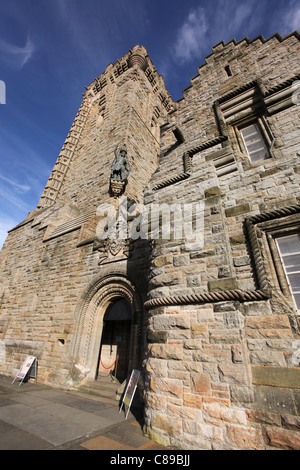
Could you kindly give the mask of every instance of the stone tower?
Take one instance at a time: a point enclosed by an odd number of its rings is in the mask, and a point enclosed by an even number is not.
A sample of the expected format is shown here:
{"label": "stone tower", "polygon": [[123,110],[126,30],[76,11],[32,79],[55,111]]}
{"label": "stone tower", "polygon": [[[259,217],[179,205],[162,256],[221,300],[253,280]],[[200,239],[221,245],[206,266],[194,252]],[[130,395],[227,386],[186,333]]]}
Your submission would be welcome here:
{"label": "stone tower", "polygon": [[[114,341],[121,338],[118,348],[122,350],[124,357],[119,357],[119,374],[123,366],[124,377],[134,367],[139,367],[143,351],[144,303],[146,299],[149,258],[149,242],[143,241],[132,244],[128,239],[98,238],[96,234],[106,207],[117,208],[120,196],[124,196],[128,206],[134,208],[143,202],[143,191],[158,166],[160,128],[175,104],[167,92],[162,78],[156,71],[143,47],[136,46],[117,63],[109,65],[103,74],[89,86],[36,209],[28,214],[27,219],[11,231],[1,253],[3,274],[1,287],[2,311],[0,316],[2,336],[5,340],[5,363],[1,365],[1,372],[10,373],[26,353],[38,356],[40,381],[64,386],[92,379],[99,375],[99,348],[102,348],[102,362],[105,366],[115,361],[115,353],[105,357],[105,345],[101,344],[104,316],[110,304],[125,300],[129,311],[123,315],[116,306],[112,315],[121,315],[120,321],[127,333],[122,334],[114,324]],[[117,162],[125,156],[126,175],[121,174],[122,164]],[[107,322],[107,329],[112,329],[112,323]],[[13,261],[12,252],[17,255]]]}
{"label": "stone tower", "polygon": [[[142,373],[140,389],[145,411],[145,432],[153,439],[164,444],[187,449],[299,449],[300,372],[299,299],[300,287],[299,88],[299,33],[295,32],[284,38],[279,35],[216,44],[178,103],[173,101],[143,47],[136,46],[117,63],[109,65],[103,74],[89,86],[36,210],[10,232],[1,253],[0,329],[1,373],[13,376],[28,353],[38,358],[40,382],[64,388],[76,388],[101,379],[111,364],[118,379],[124,381],[132,369],[137,367]],[[124,235],[108,237],[111,227]]]}

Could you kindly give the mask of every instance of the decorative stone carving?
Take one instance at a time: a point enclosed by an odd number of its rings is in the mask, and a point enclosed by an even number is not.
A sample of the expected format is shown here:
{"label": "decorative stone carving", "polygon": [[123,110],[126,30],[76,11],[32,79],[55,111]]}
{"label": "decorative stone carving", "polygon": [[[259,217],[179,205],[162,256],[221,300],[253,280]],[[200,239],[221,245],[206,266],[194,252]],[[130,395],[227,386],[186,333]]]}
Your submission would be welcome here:
{"label": "decorative stone carving", "polygon": [[117,146],[114,151],[115,157],[112,164],[111,169],[110,182],[110,186],[111,192],[114,197],[118,197],[124,192],[127,182],[127,178],[130,172],[129,165],[126,159],[127,153],[127,149],[125,144],[120,147],[119,153]]}
{"label": "decorative stone carving", "polygon": [[111,179],[110,183],[110,187],[112,195],[115,197],[117,197],[124,193],[126,183],[124,181],[120,181]]}
{"label": "decorative stone carving", "polygon": [[146,70],[148,66],[147,61],[144,56],[138,53],[134,53],[129,57],[128,62],[128,67],[130,68],[136,66],[140,68],[140,69],[144,71]]}
{"label": "decorative stone carving", "polygon": [[129,258],[131,254],[130,239],[110,239],[108,238],[104,240],[99,240],[94,242],[93,251],[99,251],[99,259],[98,264],[104,264],[108,263],[112,261],[116,261]]}
{"label": "decorative stone carving", "polygon": [[[133,318],[133,323],[138,326],[140,331],[142,330],[143,318],[143,310],[140,297],[134,282],[128,279],[121,270],[117,273],[111,273],[109,267],[104,275],[89,286],[83,295],[78,307],[78,314],[77,321],[72,348],[72,357],[74,361],[75,369],[79,375],[81,380],[87,377],[94,379],[95,373],[95,363],[93,362],[92,345],[101,337],[104,311],[101,307],[107,304],[107,302],[120,297],[127,300],[131,306]],[[137,365],[140,363],[140,353],[142,346],[142,335],[138,333],[132,337],[133,359]]]}

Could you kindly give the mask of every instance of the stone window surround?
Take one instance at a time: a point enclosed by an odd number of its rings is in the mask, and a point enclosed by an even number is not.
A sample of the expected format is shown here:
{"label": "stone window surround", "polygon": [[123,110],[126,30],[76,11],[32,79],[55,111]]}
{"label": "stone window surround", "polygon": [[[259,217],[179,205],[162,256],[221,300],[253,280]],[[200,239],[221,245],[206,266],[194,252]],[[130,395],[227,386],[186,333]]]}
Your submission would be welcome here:
{"label": "stone window surround", "polygon": [[[244,85],[236,90],[225,95],[214,101],[213,107],[219,135],[215,138],[205,142],[200,143],[195,147],[189,148],[183,152],[183,172],[165,180],[154,186],[151,190],[156,191],[168,186],[172,185],[188,178],[192,175],[192,157],[197,153],[220,144],[223,146],[229,146],[232,138],[232,131],[234,136],[233,141],[236,142],[236,149],[240,151],[240,148],[235,135],[234,126],[239,126],[253,120],[258,119],[262,131],[267,143],[270,156],[274,156],[273,149],[276,143],[276,141],[267,122],[265,114],[272,115],[294,104],[292,99],[293,89],[293,82],[300,79],[300,74],[298,74],[267,90],[260,78]],[[243,110],[243,116],[233,118],[233,122],[229,122],[224,115],[222,108],[229,100],[234,100],[238,101],[238,111]],[[262,162],[251,162],[245,149],[240,153],[245,170],[258,165]],[[251,107],[246,111],[248,103]],[[242,94],[244,94],[245,100],[243,100]],[[189,142],[186,142],[186,148]]]}
{"label": "stone window surround", "polygon": [[271,158],[276,158],[276,140],[270,127],[267,118],[295,104],[292,97],[294,89],[292,84],[300,78],[298,74],[269,89],[266,89],[262,80],[259,78],[224,96],[217,100],[214,105],[217,118],[223,135],[227,135],[230,143],[232,143],[234,152],[243,162],[244,170],[261,164],[261,161],[251,162],[239,131],[241,127],[257,122],[266,144]]}
{"label": "stone window surround", "polygon": [[244,143],[240,130],[249,125],[256,123],[260,130],[268,151],[270,158],[274,157],[273,148],[275,143],[275,139],[268,123],[266,116],[266,108],[264,104],[264,96],[261,88],[261,82],[258,80],[248,84],[232,95],[230,94],[221,98],[218,102],[219,110],[219,119],[222,119],[227,134],[233,148],[234,154],[238,156],[243,162],[244,169],[249,169],[261,164],[261,160],[255,161],[251,161]]}
{"label": "stone window surround", "polygon": [[285,300],[291,309],[295,311],[299,316],[287,279],[276,243],[276,239],[280,237],[280,236],[289,235],[300,232],[300,213],[279,219],[275,219],[257,224],[256,231],[257,236],[260,241],[263,250],[267,258],[266,262],[269,264],[269,273],[268,280],[269,288],[278,293],[282,293]]}
{"label": "stone window surround", "polygon": [[[245,219],[244,224],[248,243],[257,283],[258,287],[256,291],[228,290],[198,294],[174,296],[157,298],[146,301],[144,305],[146,309],[155,308],[159,306],[198,304],[212,303],[236,300],[241,302],[265,300],[271,299],[272,291],[280,292],[288,298],[291,314],[299,316],[296,310],[293,299],[286,282],[278,252],[277,258],[273,262],[273,245],[269,242],[271,237],[286,230],[292,231],[300,227],[300,203],[295,205],[259,214]],[[267,274],[271,270],[271,276]],[[285,303],[288,299],[284,298]]]}
{"label": "stone window surround", "polygon": [[248,117],[247,121],[244,119],[240,122],[236,122],[233,126],[234,134],[244,161],[246,166],[250,168],[256,165],[260,165],[263,160],[262,159],[255,161],[251,160],[244,143],[240,130],[248,125],[257,124],[262,135],[263,140],[266,145],[269,155],[268,159],[274,157],[273,148],[275,140],[271,133],[271,130],[264,116],[262,115],[260,116]]}

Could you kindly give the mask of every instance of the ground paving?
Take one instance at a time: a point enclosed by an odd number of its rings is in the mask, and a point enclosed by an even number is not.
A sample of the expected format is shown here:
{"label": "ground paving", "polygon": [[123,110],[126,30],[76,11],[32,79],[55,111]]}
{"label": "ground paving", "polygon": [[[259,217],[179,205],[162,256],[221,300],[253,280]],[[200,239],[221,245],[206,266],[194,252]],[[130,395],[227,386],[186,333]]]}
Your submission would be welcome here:
{"label": "ground paving", "polygon": [[142,429],[142,414],[140,408],[133,408],[126,420],[123,408],[120,413],[118,404],[114,405],[101,398],[70,391],[65,391],[37,384],[30,379],[27,383],[13,382],[13,378],[0,376],[0,450],[74,450],[141,451],[145,450],[160,451],[166,451],[166,448],[155,443],[144,436]]}

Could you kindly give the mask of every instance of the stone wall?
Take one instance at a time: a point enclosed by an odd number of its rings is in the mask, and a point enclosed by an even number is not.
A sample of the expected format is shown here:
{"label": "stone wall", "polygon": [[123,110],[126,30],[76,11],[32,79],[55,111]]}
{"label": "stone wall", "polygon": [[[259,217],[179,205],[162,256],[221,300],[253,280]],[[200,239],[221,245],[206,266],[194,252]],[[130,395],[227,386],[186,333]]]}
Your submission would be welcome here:
{"label": "stone wall", "polygon": [[[157,240],[152,251],[149,298],[146,303],[148,310],[148,347],[145,361],[146,377],[145,399],[146,407],[146,430],[151,437],[165,444],[193,449],[300,449],[299,416],[300,369],[296,351],[299,345],[299,317],[289,291],[279,288],[268,240],[269,231],[291,224],[299,227],[299,135],[300,107],[291,101],[292,85],[298,78],[299,36],[295,34],[283,40],[277,35],[266,41],[261,38],[217,45],[183,94],[183,98],[162,130],[160,165],[151,181],[151,188],[144,194],[147,205],[179,202],[204,203],[203,244],[197,248],[185,240]],[[271,158],[253,164],[239,142],[237,132],[238,123],[260,117],[270,135]],[[185,141],[175,147],[172,131],[177,126]],[[188,156],[191,162],[188,171],[184,168],[184,161]],[[228,77],[225,68],[229,64],[233,76]]]}
{"label": "stone wall", "polygon": [[119,296],[126,298],[132,306],[133,312],[130,353],[131,367],[137,367],[141,361],[144,302],[146,296],[149,250],[148,241],[136,241],[132,247],[126,242],[114,246],[97,238],[97,227],[105,215],[96,211],[106,203],[117,208],[118,199],[110,192],[110,173],[115,149],[126,145],[130,174],[127,181],[126,194],[129,203],[142,203],[143,189],[158,166],[159,140],[159,128],[174,105],[165,88],[164,82],[155,69],[143,47],[136,46],[120,60],[109,65],[103,74],[87,87],[83,100],[36,209],[29,213],[26,219],[10,232],[1,252],[0,328],[1,354],[3,360],[0,366],[1,373],[14,376],[28,353],[38,357],[39,382],[66,388],[79,385],[89,378],[94,378],[99,353],[105,305]]}
{"label": "stone wall", "polygon": [[[300,229],[299,151],[299,126],[300,108],[295,95],[295,85],[299,80],[299,33],[294,33],[283,39],[277,34],[266,40],[261,37],[217,44],[177,103],[173,102],[144,48],[136,46],[88,86],[81,106],[56,162],[37,208],[10,232],[1,252],[0,329],[1,373],[13,377],[28,353],[38,357],[38,381],[59,387],[72,388],[94,378],[105,311],[112,299],[125,298],[132,307],[130,366],[142,369],[146,433],[157,442],[185,449],[300,449],[299,416],[299,318],[275,245],[276,234]],[[127,145],[130,172],[124,193],[131,207],[146,208],[153,217],[147,226],[148,239],[126,240],[114,244],[98,239],[97,228],[101,217],[96,209],[106,202],[116,208],[119,198],[110,192],[110,173],[115,147]],[[241,126],[258,122],[270,157],[251,163],[241,136]],[[193,240],[184,231],[176,233],[183,210],[191,211]],[[165,235],[161,211],[162,206],[176,211],[170,235]],[[151,222],[157,222],[161,230],[160,237]]]}

